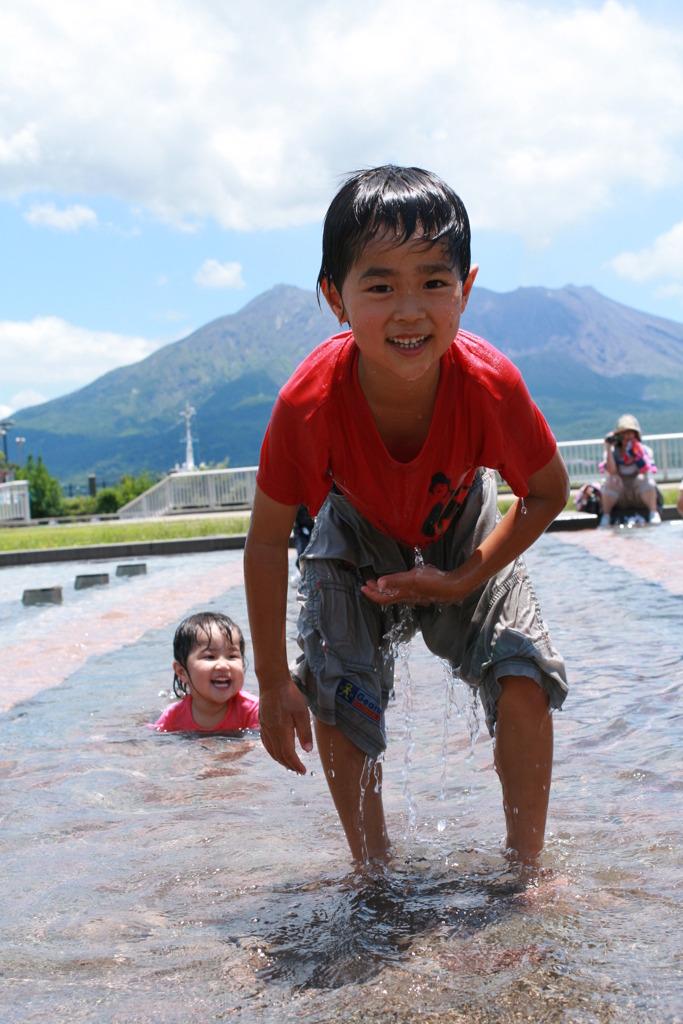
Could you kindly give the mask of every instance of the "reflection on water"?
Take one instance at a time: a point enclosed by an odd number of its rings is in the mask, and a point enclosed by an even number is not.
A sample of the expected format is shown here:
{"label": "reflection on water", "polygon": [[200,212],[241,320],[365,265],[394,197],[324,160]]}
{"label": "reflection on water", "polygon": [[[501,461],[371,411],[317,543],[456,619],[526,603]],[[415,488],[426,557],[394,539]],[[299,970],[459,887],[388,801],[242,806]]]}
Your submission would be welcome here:
{"label": "reflection on water", "polygon": [[[171,641],[177,618],[206,605],[222,608],[244,626],[250,651],[238,553],[148,560],[148,575],[93,592],[66,593],[62,607],[22,609],[21,591],[52,572],[0,571],[0,654],[13,659],[14,674],[3,673],[5,699],[27,646],[31,670],[46,688],[0,715],[5,913],[2,918],[1,1019],[8,1022],[197,1022],[240,1020],[254,1024],[358,1022],[533,1022],[671,1024],[680,1019],[681,989],[676,970],[680,913],[680,691],[683,674],[680,634],[683,597],[654,571],[664,561],[673,577],[682,571],[683,524],[674,523],[622,539],[639,571],[630,573],[623,549],[557,534],[542,538],[528,557],[552,636],[566,656],[572,689],[556,724],[556,756],[547,845],[541,875],[518,877],[500,854],[505,825],[489,739],[482,733],[471,750],[472,715],[465,693],[416,640],[389,712],[383,791],[395,858],[378,874],[353,873],[316,753],[307,757],[310,773],[302,779],[274,765],[256,738],[164,735],[145,729],[169,700]],[[73,666],[66,646],[86,642],[86,653]],[[288,627],[293,638],[296,610],[293,593]],[[58,570],[73,577],[85,566]]]}

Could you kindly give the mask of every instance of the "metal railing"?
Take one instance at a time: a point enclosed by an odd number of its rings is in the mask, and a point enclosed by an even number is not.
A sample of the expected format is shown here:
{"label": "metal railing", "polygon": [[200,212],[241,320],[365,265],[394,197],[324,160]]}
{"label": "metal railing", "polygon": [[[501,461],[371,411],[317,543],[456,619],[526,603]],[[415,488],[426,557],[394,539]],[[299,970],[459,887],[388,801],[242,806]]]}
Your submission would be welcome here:
{"label": "metal railing", "polygon": [[25,480],[20,480],[0,484],[0,522],[30,522],[29,482]]}
{"label": "metal railing", "polygon": [[184,511],[221,511],[233,508],[251,508],[253,504],[257,467],[242,467],[240,468],[172,473],[157,484],[121,508],[118,513],[121,518],[151,518]]}
{"label": "metal railing", "polygon": [[[253,504],[257,467],[172,473],[150,489],[120,509],[118,515],[123,518],[150,518],[186,511],[219,511],[234,508],[250,509]],[[567,467],[573,485],[589,482],[599,477],[598,466],[604,455],[604,439],[592,439],[584,441],[559,442],[558,447]],[[656,477],[658,482],[679,481],[683,476],[683,433],[672,434],[644,435],[643,439],[653,450],[658,471]]]}
{"label": "metal railing", "polygon": [[[583,441],[558,442],[558,448],[564,460],[572,483],[579,484],[592,481],[600,476],[598,466],[604,457],[604,439],[592,439]],[[657,470],[656,480],[660,483],[680,480],[683,476],[683,433],[643,435],[641,440],[652,449]]]}

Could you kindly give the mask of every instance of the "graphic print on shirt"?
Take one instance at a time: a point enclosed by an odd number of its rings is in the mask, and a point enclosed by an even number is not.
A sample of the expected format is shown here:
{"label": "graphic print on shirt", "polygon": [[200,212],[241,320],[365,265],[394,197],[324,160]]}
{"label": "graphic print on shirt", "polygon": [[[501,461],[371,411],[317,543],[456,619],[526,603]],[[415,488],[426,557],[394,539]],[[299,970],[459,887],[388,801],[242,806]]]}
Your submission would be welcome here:
{"label": "graphic print on shirt", "polygon": [[444,534],[455,517],[459,514],[470,487],[470,483],[463,483],[453,490],[450,479],[442,472],[436,472],[431,479],[429,492],[435,500],[435,504],[431,508],[425,521],[422,526],[422,532],[424,536],[434,540]]}

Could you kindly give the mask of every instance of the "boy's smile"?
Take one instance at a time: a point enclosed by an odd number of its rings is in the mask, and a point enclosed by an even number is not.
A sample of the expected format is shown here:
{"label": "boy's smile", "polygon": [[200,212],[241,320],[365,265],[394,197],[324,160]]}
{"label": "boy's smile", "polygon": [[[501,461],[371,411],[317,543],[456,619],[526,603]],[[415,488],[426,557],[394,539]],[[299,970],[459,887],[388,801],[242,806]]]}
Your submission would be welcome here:
{"label": "boy's smile", "polygon": [[338,319],[349,321],[359,351],[359,375],[362,381],[366,374],[384,378],[386,385],[393,389],[401,381],[431,386],[438,380],[440,359],[455,338],[478,268],[473,267],[464,283],[460,280],[458,268],[451,265],[444,244],[427,245],[420,236],[397,245],[395,238],[385,234],[369,242],[351,267],[340,293],[334,284],[322,284],[325,297]]}

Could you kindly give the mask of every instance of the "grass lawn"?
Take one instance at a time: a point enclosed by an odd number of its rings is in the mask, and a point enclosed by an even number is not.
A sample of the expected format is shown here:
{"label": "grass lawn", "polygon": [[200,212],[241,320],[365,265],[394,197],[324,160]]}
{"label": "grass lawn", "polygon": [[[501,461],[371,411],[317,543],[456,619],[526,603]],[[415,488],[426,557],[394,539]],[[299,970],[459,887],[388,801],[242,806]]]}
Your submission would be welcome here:
{"label": "grass lawn", "polygon": [[[154,521],[110,521],[17,527],[0,527],[0,551],[26,550],[78,546],[88,546],[130,542],[241,534],[246,534],[249,523],[249,513],[231,516],[184,518],[165,517]],[[678,487],[662,487],[665,505],[675,504],[678,496]],[[501,495],[498,504],[503,514],[515,500],[510,495]],[[576,511],[571,499],[566,507],[567,511]]]}
{"label": "grass lawn", "polygon": [[164,518],[154,521],[118,521],[15,527],[0,529],[0,551],[39,549],[62,547],[99,545],[118,543],[239,534],[247,533],[249,514],[211,518],[201,517],[184,519]]}

